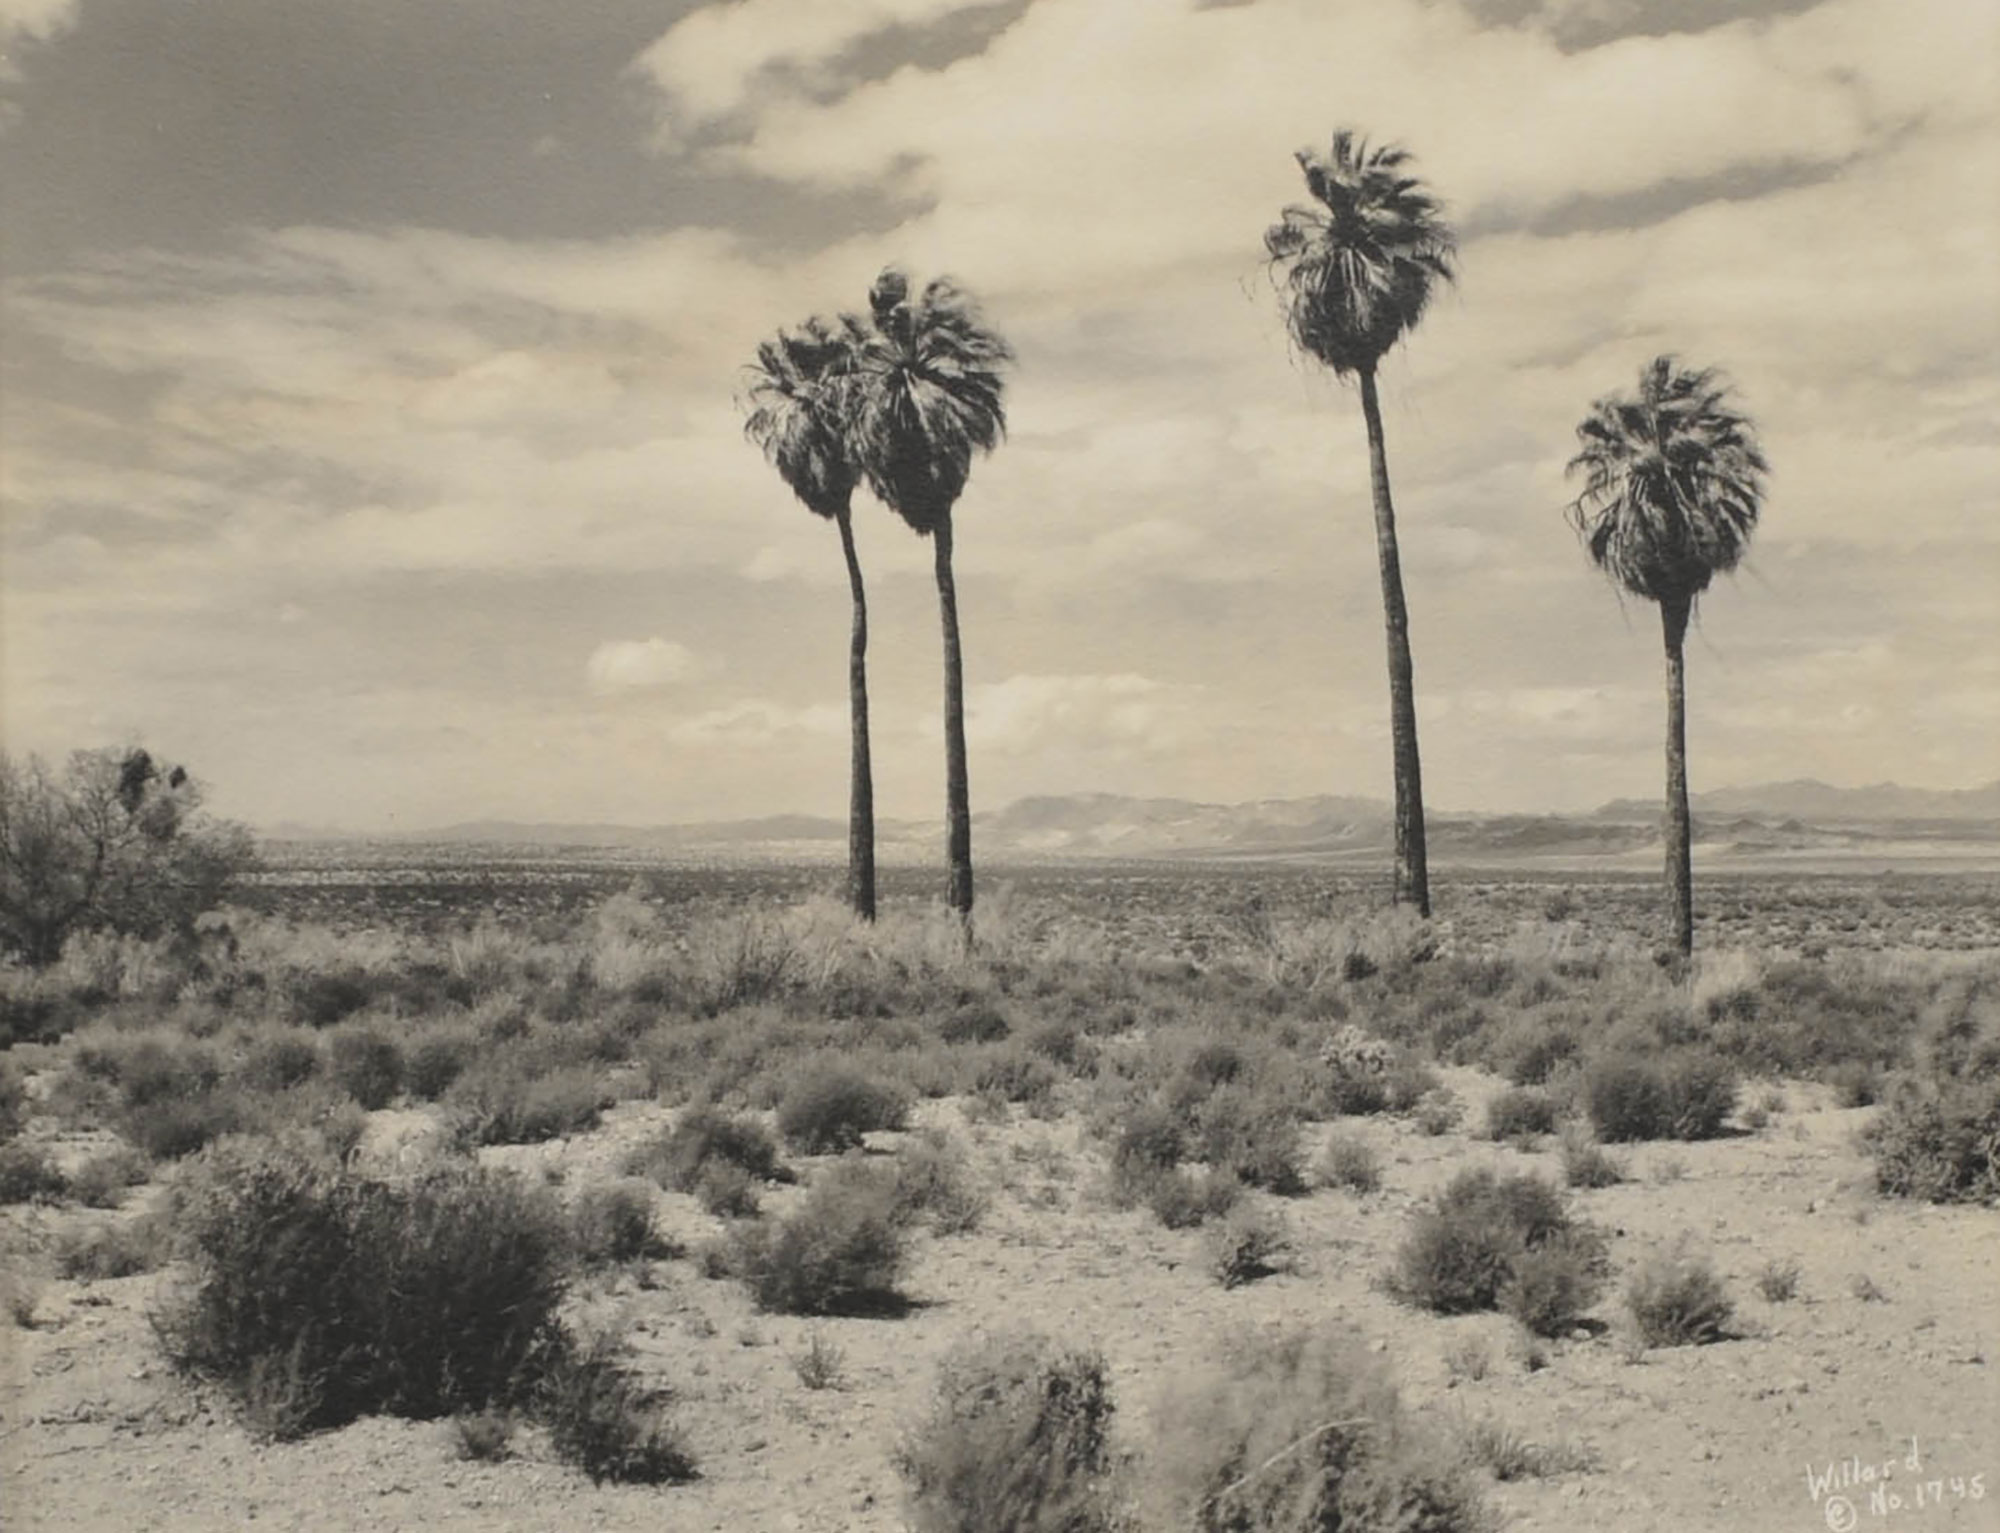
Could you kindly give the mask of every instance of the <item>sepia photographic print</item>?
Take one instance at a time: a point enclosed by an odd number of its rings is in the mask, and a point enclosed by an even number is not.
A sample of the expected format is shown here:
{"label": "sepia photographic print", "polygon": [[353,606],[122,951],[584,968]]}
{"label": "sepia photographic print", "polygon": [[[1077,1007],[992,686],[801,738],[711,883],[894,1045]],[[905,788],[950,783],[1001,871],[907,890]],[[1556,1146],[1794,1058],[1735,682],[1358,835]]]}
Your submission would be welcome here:
{"label": "sepia photographic print", "polygon": [[1965,1533],[2000,1528],[2000,19],[1990,0],[0,0],[0,1526],[23,1533],[717,1529],[717,1533]]}

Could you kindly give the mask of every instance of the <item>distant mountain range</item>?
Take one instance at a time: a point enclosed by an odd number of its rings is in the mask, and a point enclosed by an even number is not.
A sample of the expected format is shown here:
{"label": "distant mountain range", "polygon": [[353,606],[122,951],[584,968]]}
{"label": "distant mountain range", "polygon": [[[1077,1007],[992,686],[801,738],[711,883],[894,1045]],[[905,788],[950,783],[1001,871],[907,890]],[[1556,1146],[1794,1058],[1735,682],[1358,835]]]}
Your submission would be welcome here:
{"label": "distant mountain range", "polygon": [[[975,842],[984,856],[1001,860],[1174,859],[1331,859],[1378,856],[1392,842],[1392,810],[1379,800],[1332,796],[1222,804],[1095,793],[1025,798],[975,817]],[[1709,857],[1933,862],[1946,857],[2000,859],[2000,781],[1964,791],[1914,789],[1888,783],[1848,789],[1804,780],[1698,793],[1692,800],[1698,851]],[[828,817],[786,815],[754,819],[647,827],[484,821],[367,839],[375,844],[442,847],[583,848],[719,861],[819,860],[843,856],[847,824]],[[1499,815],[1431,811],[1429,842],[1434,859],[1460,863],[1645,859],[1659,847],[1659,800],[1618,800],[1585,814]],[[878,855],[886,862],[932,857],[941,832],[935,823],[886,820],[877,822]],[[281,825],[267,833],[271,841],[352,841],[356,837]]]}

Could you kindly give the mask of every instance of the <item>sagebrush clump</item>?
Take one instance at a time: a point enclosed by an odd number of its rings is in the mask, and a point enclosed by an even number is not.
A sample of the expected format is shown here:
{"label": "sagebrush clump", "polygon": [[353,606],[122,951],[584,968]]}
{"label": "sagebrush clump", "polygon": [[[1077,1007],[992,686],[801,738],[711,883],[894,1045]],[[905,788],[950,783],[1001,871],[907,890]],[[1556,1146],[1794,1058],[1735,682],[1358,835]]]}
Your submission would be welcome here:
{"label": "sagebrush clump", "polygon": [[1626,1290],[1626,1303],[1638,1337],[1648,1346],[1698,1345],[1726,1340],[1735,1308],[1710,1261],[1682,1244],[1668,1252],[1657,1254],[1634,1271]]}
{"label": "sagebrush clump", "polygon": [[1359,1336],[1343,1329],[1254,1334],[1240,1340],[1206,1373],[1179,1388],[1165,1404],[1146,1469],[1152,1526],[1195,1529],[1202,1533],[1404,1533],[1483,1533],[1492,1523],[1459,1457],[1408,1420],[1384,1368]]}
{"label": "sagebrush clump", "polygon": [[787,1145],[800,1154],[838,1154],[859,1146],[867,1132],[901,1129],[908,1120],[909,1097],[899,1088],[840,1063],[816,1061],[800,1067],[786,1088],[777,1112],[778,1129]]}
{"label": "sagebrush clump", "polygon": [[1110,1429],[1114,1408],[1106,1362],[1099,1353],[1063,1348],[1037,1334],[1026,1332],[962,1342],[942,1362],[929,1414],[900,1444],[895,1462],[908,1487],[908,1523],[918,1533],[1109,1533],[1119,1525],[1111,1485]]}
{"label": "sagebrush clump", "polygon": [[1580,1317],[1597,1296],[1609,1266],[1603,1238],[1589,1226],[1572,1220],[1557,1189],[1529,1173],[1500,1177],[1485,1168],[1462,1170],[1430,1207],[1420,1211],[1398,1252],[1387,1281],[1390,1291],[1405,1302],[1444,1315],[1506,1307],[1539,1334],[1558,1334]]}
{"label": "sagebrush clump", "polygon": [[178,1236],[191,1261],[191,1283],[155,1320],[160,1341],[176,1367],[224,1384],[287,1436],[380,1412],[420,1419],[518,1402],[532,1394],[563,1342],[556,1313],[566,1291],[567,1233],[552,1199],[504,1174],[458,1165],[401,1185],[376,1181],[325,1159],[279,1145],[254,1142],[213,1155],[183,1191],[177,1215]]}
{"label": "sagebrush clump", "polygon": [[899,1284],[909,1259],[906,1210],[895,1172],[857,1157],[829,1165],[811,1185],[802,1204],[781,1220],[738,1223],[731,1231],[724,1246],[725,1268],[744,1281],[760,1308],[779,1313],[811,1315],[870,1313],[895,1308],[901,1300]]}

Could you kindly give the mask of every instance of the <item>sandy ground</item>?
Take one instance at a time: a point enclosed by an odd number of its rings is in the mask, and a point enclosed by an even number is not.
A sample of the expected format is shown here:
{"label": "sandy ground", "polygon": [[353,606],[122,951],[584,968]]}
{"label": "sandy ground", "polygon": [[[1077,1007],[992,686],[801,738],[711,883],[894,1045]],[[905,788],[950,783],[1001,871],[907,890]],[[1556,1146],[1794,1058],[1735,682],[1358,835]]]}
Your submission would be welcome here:
{"label": "sandy ground", "polygon": [[[1595,1470],[1491,1486],[1492,1501],[1520,1533],[1583,1529],[1780,1533],[1792,1529],[2000,1529],[2000,1212],[1880,1201],[1852,1137],[1869,1110],[1835,1111],[1816,1087],[1786,1086],[1787,1109],[1756,1135],[1703,1144],[1637,1146],[1627,1184],[1572,1195],[1578,1211],[1610,1228],[1619,1272],[1686,1233],[1712,1254],[1737,1303],[1739,1340],[1631,1355],[1616,1329],[1551,1345],[1546,1366],[1529,1372],[1511,1324],[1497,1315],[1444,1320],[1398,1307],[1375,1286],[1416,1205],[1466,1163],[1558,1172],[1554,1147],[1534,1154],[1384,1119],[1343,1122],[1383,1156],[1384,1188],[1367,1197],[1333,1189],[1278,1203],[1296,1238],[1298,1270],[1226,1291],[1208,1274],[1202,1232],[1166,1232],[1145,1213],[1108,1211],[1094,1193],[1103,1164],[1074,1121],[967,1125],[950,1102],[923,1110],[965,1137],[995,1199],[977,1233],[921,1241],[908,1288],[918,1305],[903,1318],[809,1321],[757,1314],[740,1288],[675,1260],[586,1289],[578,1303],[596,1317],[629,1323],[641,1368],[671,1385],[703,1472],[694,1484],[661,1488],[592,1487],[525,1431],[505,1463],[459,1462],[442,1425],[375,1419],[295,1444],[262,1445],[166,1371],[153,1347],[145,1314],[169,1273],[96,1283],[44,1282],[30,1328],[0,1331],[0,1465],[5,1527],[103,1533],[238,1529],[543,1529],[888,1530],[904,1525],[892,1448],[924,1405],[938,1355],[971,1330],[1022,1324],[1103,1349],[1115,1375],[1121,1440],[1143,1447],[1153,1404],[1241,1326],[1346,1318],[1392,1363],[1410,1408],[1444,1423],[1495,1415],[1530,1442],[1587,1444]],[[554,1166],[569,1186],[612,1172],[624,1148],[665,1121],[657,1106],[626,1104],[593,1136],[495,1157]],[[63,1225],[114,1216],[78,1210],[7,1210],[13,1244],[39,1246]],[[842,1353],[839,1387],[807,1390],[791,1363],[816,1329]],[[1803,1273],[1797,1298],[1773,1305],[1756,1294],[1755,1274],[1768,1258],[1795,1259]],[[660,1195],[662,1226],[692,1242],[717,1228],[687,1197]],[[1484,1337],[1492,1366],[1482,1379],[1454,1378],[1445,1357]],[[421,1123],[394,1113],[375,1124],[370,1143],[389,1156]],[[1445,1072],[1474,1110],[1495,1083],[1469,1072]],[[1616,1291],[1597,1310],[1617,1319]]]}

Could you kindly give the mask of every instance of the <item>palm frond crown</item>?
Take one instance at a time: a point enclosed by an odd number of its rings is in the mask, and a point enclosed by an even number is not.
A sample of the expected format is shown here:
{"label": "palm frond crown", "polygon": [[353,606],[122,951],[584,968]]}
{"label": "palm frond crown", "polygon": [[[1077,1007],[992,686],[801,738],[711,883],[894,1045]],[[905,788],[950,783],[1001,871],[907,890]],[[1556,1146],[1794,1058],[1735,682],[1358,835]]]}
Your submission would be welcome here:
{"label": "palm frond crown", "polygon": [[875,494],[921,535],[932,531],[962,493],[975,452],[992,451],[1005,433],[1002,367],[1013,359],[1011,347],[985,323],[976,302],[948,278],[935,279],[915,294],[905,273],[889,267],[870,289],[870,324],[850,319],[847,325],[868,335],[858,358],[853,400],[854,433],[863,473]]}
{"label": "palm frond crown", "polygon": [[800,501],[817,514],[831,519],[846,510],[860,475],[849,427],[853,376],[862,341],[849,320],[832,321],[816,316],[797,329],[783,331],[759,344],[755,361],[747,369],[745,435],[759,447]]}
{"label": "palm frond crown", "polygon": [[1264,235],[1270,269],[1285,303],[1287,326],[1294,344],[1341,375],[1372,369],[1392,345],[1418,323],[1435,286],[1455,280],[1455,240],[1437,201],[1407,169],[1411,157],[1398,145],[1374,147],[1347,129],[1335,132],[1328,155],[1304,149],[1296,155],[1313,202],[1289,206]]}
{"label": "palm frond crown", "polygon": [[1579,447],[1566,472],[1583,475],[1583,489],[1568,509],[1593,561],[1629,592],[1657,601],[1693,601],[1718,573],[1733,570],[1742,559],[1759,518],[1767,466],[1750,419],[1731,403],[1727,386],[1715,369],[1686,369],[1664,354],[1643,369],[1637,395],[1601,397],[1577,427]]}

